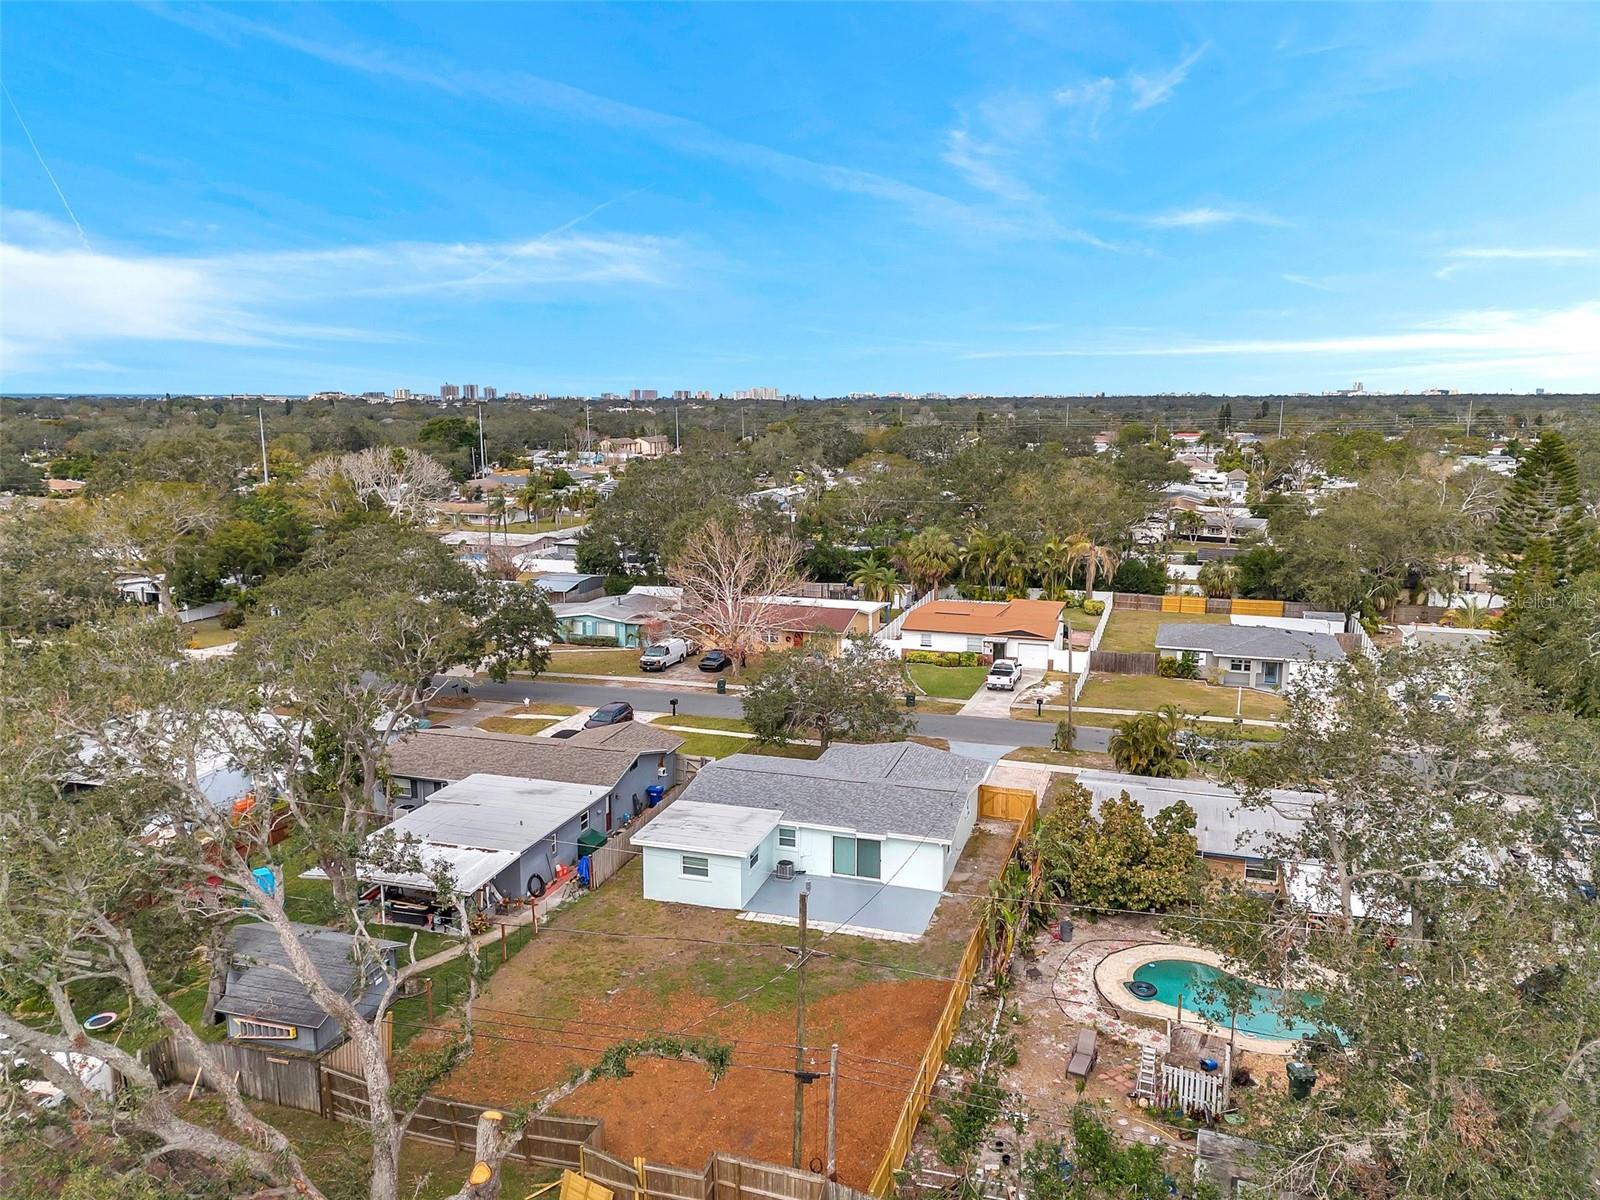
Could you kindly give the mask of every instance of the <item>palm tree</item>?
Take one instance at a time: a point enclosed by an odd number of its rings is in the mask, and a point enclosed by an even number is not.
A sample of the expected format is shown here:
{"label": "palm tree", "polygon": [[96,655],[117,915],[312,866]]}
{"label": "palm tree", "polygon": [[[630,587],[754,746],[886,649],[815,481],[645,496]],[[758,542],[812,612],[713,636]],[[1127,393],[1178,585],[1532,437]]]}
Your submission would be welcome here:
{"label": "palm tree", "polygon": [[546,483],[542,476],[530,474],[527,483],[518,491],[517,498],[524,511],[527,520],[533,523],[536,519],[535,512],[543,502],[547,494]]}
{"label": "palm tree", "polygon": [[963,574],[969,582],[978,581],[986,588],[992,587],[996,565],[998,545],[997,540],[990,535],[974,529],[960,553]]}
{"label": "palm tree", "polygon": [[506,518],[510,505],[503,489],[499,489],[489,496],[486,502],[486,511],[492,526],[496,524],[501,525],[503,537],[507,540],[505,528]]}
{"label": "palm tree", "polygon": [[1217,559],[1201,565],[1196,581],[1207,597],[1233,597],[1237,585],[1238,569],[1234,564],[1225,560]]}
{"label": "palm tree", "polygon": [[1170,703],[1154,711],[1125,719],[1117,725],[1109,741],[1108,749],[1118,770],[1125,773],[1151,777],[1174,778],[1183,776],[1187,770],[1178,741],[1178,734],[1182,724],[1182,713]]}
{"label": "palm tree", "polygon": [[1074,572],[1081,564],[1085,573],[1084,595],[1086,599],[1092,596],[1097,574],[1102,573],[1109,575],[1116,569],[1117,557],[1114,551],[1095,542],[1090,535],[1083,533],[1070,539],[1064,559],[1068,572]]}
{"label": "palm tree", "polygon": [[1006,535],[999,538],[996,549],[995,571],[1006,589],[1013,592],[1021,592],[1025,588],[1029,559],[1026,546],[1017,537]]}
{"label": "palm tree", "polygon": [[899,577],[892,565],[880,559],[868,558],[863,560],[850,577],[851,584],[857,588],[864,599],[883,602],[891,602],[899,584]]}
{"label": "palm tree", "polygon": [[1054,599],[1060,595],[1069,573],[1066,563],[1069,543],[1057,538],[1052,538],[1041,545],[1036,552],[1036,569],[1047,594],[1047,598]]}
{"label": "palm tree", "polygon": [[1204,530],[1205,524],[1204,519],[1197,513],[1191,510],[1185,509],[1179,511],[1174,518],[1174,523],[1180,533],[1187,534],[1191,541],[1192,545],[1197,544],[1199,534]]}
{"label": "palm tree", "polygon": [[948,577],[958,561],[959,553],[953,539],[942,528],[930,526],[915,534],[902,545],[898,557],[901,566],[919,589],[934,590]]}

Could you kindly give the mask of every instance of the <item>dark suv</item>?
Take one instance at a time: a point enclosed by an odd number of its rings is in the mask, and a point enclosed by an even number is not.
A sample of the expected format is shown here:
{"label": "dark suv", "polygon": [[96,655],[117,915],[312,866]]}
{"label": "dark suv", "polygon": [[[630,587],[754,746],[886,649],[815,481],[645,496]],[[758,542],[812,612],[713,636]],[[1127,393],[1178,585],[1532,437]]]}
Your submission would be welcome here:
{"label": "dark suv", "polygon": [[634,717],[634,711],[630,703],[622,702],[611,702],[597,708],[585,722],[585,728],[602,727],[632,721]]}

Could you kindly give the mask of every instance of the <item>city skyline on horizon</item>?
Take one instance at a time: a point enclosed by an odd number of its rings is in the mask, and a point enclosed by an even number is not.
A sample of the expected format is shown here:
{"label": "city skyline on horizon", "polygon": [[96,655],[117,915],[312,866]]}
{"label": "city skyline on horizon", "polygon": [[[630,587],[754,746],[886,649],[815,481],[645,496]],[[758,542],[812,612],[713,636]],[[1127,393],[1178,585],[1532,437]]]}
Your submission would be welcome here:
{"label": "city skyline on horizon", "polygon": [[1369,392],[1588,392],[1600,387],[1600,176],[1584,146],[1600,118],[1600,14],[1579,6],[962,8],[649,6],[147,7],[86,5],[13,8],[0,49],[7,85],[0,117],[0,364],[5,392],[55,394],[430,389],[471,369],[505,389],[583,396],[638,387],[730,393],[776,381],[797,395],[1325,395],[1364,380]]}

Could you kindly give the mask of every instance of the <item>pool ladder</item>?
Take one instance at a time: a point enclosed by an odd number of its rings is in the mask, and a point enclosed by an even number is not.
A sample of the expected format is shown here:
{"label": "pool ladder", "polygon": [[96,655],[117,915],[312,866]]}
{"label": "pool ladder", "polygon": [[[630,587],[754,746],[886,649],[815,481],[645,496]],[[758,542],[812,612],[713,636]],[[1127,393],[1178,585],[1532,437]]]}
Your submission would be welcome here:
{"label": "pool ladder", "polygon": [[1157,1054],[1152,1048],[1142,1048],[1135,1090],[1135,1094],[1154,1100],[1157,1088],[1158,1072],[1157,1068],[1158,1060]]}

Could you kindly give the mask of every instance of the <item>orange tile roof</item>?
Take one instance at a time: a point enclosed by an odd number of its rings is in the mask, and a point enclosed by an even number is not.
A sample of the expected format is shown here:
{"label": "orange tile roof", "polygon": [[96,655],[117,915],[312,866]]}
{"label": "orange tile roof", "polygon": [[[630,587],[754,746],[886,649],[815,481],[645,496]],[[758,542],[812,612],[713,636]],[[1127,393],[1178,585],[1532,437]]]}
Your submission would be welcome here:
{"label": "orange tile roof", "polygon": [[934,600],[911,611],[904,620],[902,629],[920,632],[937,632],[992,636],[1015,635],[1051,640],[1055,639],[1063,606],[1062,602],[1038,600],[1015,600],[1007,602],[989,602]]}

